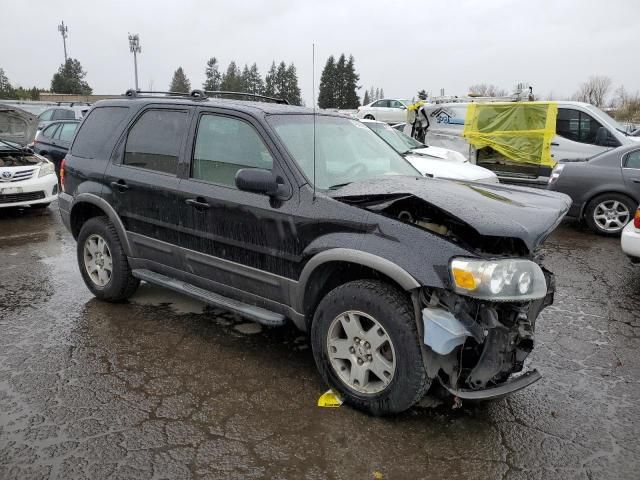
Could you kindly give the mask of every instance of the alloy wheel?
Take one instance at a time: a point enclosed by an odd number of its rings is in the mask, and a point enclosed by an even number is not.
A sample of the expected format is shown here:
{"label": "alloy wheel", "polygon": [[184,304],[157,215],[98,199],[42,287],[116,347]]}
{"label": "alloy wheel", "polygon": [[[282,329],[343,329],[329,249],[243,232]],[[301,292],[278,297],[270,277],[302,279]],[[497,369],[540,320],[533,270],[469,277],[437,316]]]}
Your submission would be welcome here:
{"label": "alloy wheel", "polygon": [[615,200],[606,200],[597,205],[594,210],[593,217],[595,224],[603,231],[611,233],[622,230],[630,220],[630,212],[627,206],[622,202]]}
{"label": "alloy wheel", "polygon": [[99,235],[95,234],[91,234],[86,240],[84,246],[84,260],[85,268],[89,277],[94,284],[100,287],[104,287],[110,282],[113,272],[113,263],[111,253],[105,239]]}
{"label": "alloy wheel", "polygon": [[382,325],[370,315],[357,311],[347,311],[336,317],[332,322],[329,328],[327,338],[327,352],[332,368],[342,381],[352,389],[362,394],[375,394],[385,389],[393,379],[396,367],[396,359],[393,344],[390,337]]}

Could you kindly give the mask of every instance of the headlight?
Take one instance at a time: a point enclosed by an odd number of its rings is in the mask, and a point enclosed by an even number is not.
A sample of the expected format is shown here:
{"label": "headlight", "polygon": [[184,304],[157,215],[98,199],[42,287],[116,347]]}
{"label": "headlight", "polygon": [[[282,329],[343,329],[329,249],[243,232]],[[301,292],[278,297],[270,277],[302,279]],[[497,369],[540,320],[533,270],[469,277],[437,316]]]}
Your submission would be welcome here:
{"label": "headlight", "polygon": [[55,168],[53,163],[49,162],[48,162],[41,165],[38,177],[41,177],[52,174],[55,174]]}
{"label": "headlight", "polygon": [[496,301],[524,301],[542,298],[547,294],[547,288],[546,281],[541,268],[533,261],[518,259],[490,260],[482,260],[462,258],[457,258],[452,260],[450,267],[455,292],[460,294],[477,298]]}

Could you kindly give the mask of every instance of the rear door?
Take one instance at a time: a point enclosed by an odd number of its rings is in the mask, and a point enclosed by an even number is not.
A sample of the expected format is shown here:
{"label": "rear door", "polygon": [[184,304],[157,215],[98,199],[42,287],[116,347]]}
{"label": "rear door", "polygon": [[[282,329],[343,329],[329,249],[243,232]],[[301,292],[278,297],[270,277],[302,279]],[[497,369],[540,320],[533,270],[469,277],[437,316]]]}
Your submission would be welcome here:
{"label": "rear door", "polygon": [[50,155],[58,168],[61,161],[65,156],[68,151],[78,124],[77,122],[64,122],[59,125],[51,141]]}
{"label": "rear door", "polygon": [[[277,150],[258,122],[251,117],[237,112],[232,115],[221,111],[202,109],[194,126],[194,141],[191,149],[189,169],[181,183],[180,217],[183,224],[182,235],[188,272],[214,282],[221,294],[257,304],[263,299],[288,304],[288,278],[295,276],[296,260],[291,254],[297,244],[297,233],[292,220],[298,193],[293,191],[292,183],[283,169]],[[276,174],[289,191],[290,199],[275,202],[267,196],[238,190],[235,185],[235,173],[242,168],[258,168],[270,170]]]}
{"label": "rear door", "polygon": [[180,224],[178,166],[193,111],[189,106],[150,105],[139,113],[119,141],[112,161],[105,172],[105,183],[111,198],[109,202],[113,205],[121,219],[133,245],[136,257],[153,262],[146,266],[154,270],[154,264],[178,268],[181,264],[175,247],[179,242],[179,228]]}
{"label": "rear door", "polygon": [[636,202],[640,203],[640,148],[629,152],[623,156],[622,161],[623,170],[622,168],[623,177],[628,189],[635,195]]}

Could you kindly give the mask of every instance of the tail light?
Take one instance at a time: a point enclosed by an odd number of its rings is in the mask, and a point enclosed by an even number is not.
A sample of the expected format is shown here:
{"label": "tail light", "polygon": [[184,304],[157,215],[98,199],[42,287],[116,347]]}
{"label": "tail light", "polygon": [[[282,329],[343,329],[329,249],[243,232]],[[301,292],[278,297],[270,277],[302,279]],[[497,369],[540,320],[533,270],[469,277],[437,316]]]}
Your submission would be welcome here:
{"label": "tail light", "polygon": [[634,226],[636,229],[640,229],[640,209],[639,207],[636,211],[634,218]]}
{"label": "tail light", "polygon": [[62,192],[66,192],[65,187],[64,181],[65,169],[65,162],[66,158],[63,158],[60,165],[60,173],[59,171],[60,183]]}

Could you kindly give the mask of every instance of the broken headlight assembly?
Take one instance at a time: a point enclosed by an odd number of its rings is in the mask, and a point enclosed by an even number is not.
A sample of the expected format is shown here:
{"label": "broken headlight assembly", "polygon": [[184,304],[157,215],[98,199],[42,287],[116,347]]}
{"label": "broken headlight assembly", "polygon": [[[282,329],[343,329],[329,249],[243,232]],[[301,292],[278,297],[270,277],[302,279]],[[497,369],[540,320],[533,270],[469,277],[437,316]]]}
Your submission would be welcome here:
{"label": "broken headlight assembly", "polygon": [[450,264],[450,269],[454,291],[459,294],[490,301],[525,301],[543,298],[547,292],[546,281],[541,267],[531,260],[517,259],[486,260],[463,258],[454,258]]}

